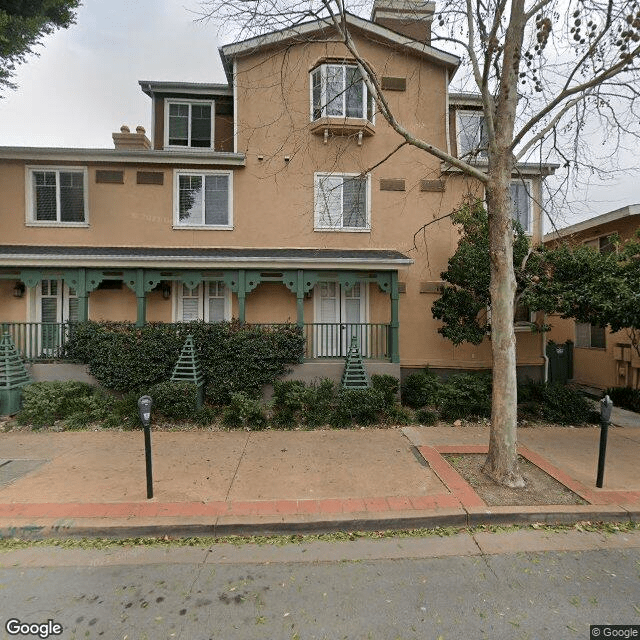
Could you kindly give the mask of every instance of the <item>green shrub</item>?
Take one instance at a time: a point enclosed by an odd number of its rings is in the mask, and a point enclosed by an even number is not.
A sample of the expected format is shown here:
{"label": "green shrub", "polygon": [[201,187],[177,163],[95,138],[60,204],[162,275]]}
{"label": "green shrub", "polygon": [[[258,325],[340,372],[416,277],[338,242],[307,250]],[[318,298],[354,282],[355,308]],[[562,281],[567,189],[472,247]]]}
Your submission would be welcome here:
{"label": "green shrub", "polygon": [[472,417],[489,417],[491,413],[491,402],[492,382],[490,374],[480,373],[464,373],[451,376],[445,383],[441,384],[441,388],[437,398],[437,405],[441,418],[448,420],[453,420]]}
{"label": "green shrub", "polygon": [[195,384],[186,382],[172,382],[168,381],[159,383],[150,387],[147,391],[147,395],[151,396],[153,401],[152,410],[161,414],[165,417],[174,420],[191,420],[195,418],[197,414],[196,404],[197,402],[197,388]]}
{"label": "green shrub", "polygon": [[425,406],[435,405],[437,401],[442,385],[437,375],[426,369],[424,372],[412,374],[406,377],[402,386],[402,403],[415,409]]}
{"label": "green shrub", "polygon": [[385,423],[395,425],[408,425],[415,422],[412,412],[408,409],[397,403],[383,408],[383,419]]}
{"label": "green shrub", "polygon": [[371,388],[361,389],[343,389],[338,392],[335,403],[334,410],[331,416],[330,421],[331,426],[338,428],[346,428],[354,424],[365,425],[375,424],[379,418],[379,413],[384,407],[384,399],[382,394],[379,390]]}
{"label": "green shrub", "polygon": [[247,428],[255,430],[259,430],[264,429],[267,425],[266,417],[263,409],[259,401],[252,397],[242,392],[232,393],[230,404],[224,409],[223,416],[223,424],[228,427],[233,428]]}
{"label": "green shrub", "polygon": [[556,383],[545,385],[543,397],[541,403],[541,414],[542,418],[550,422],[561,424],[570,424],[574,425],[588,423],[591,418],[591,413],[592,407],[585,397],[573,388]]}
{"label": "green shrub", "polygon": [[207,382],[206,397],[213,404],[227,404],[233,392],[241,391],[258,397],[264,384],[269,384],[286,372],[289,365],[298,362],[304,350],[304,337],[300,328],[294,325],[271,327],[255,327],[234,321],[219,323],[194,322],[173,324],[149,323],[140,328],[129,322],[83,322],[75,327],[65,348],[65,356],[88,365],[89,370],[104,387],[121,392],[140,391],[170,379],[174,367],[188,334],[193,335],[195,347]]}
{"label": "green shrub", "polygon": [[419,409],[415,414],[415,421],[422,425],[429,426],[433,426],[437,423],[438,419],[438,415],[435,411],[427,409]]}
{"label": "green shrub", "polygon": [[332,415],[334,399],[336,395],[335,383],[330,379],[323,379],[317,384],[311,384],[308,389],[307,404],[304,410],[303,423],[310,428],[319,427],[328,424]]}
{"label": "green shrub", "polygon": [[309,390],[303,381],[296,380],[289,380],[285,381],[275,381],[273,386],[274,390],[273,395],[273,423],[279,426],[289,428],[293,427],[300,423],[302,419],[302,412],[309,403]]}
{"label": "green shrub", "polygon": [[31,384],[23,387],[23,400],[22,409],[17,416],[18,424],[29,424],[36,428],[53,425],[57,420],[70,420],[73,429],[103,419],[109,412],[113,399],[107,394],[90,384],[74,381],[51,381]]}
{"label": "green shrub", "polygon": [[615,406],[628,410],[636,412],[640,412],[640,389],[634,389],[630,387],[614,387],[606,389],[605,394],[609,396]]}
{"label": "green shrub", "polygon": [[400,383],[396,377],[386,374],[375,374],[371,376],[371,386],[382,393],[384,405],[386,407],[391,407],[396,404],[398,398],[398,394]]}

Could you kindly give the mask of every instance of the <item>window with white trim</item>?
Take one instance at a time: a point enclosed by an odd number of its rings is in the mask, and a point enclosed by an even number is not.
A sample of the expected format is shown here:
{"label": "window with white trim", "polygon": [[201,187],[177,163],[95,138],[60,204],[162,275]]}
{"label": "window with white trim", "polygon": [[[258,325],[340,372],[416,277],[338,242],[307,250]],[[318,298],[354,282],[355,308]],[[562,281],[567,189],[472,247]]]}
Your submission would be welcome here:
{"label": "window with white trim", "polygon": [[86,225],[87,217],[86,169],[46,168],[28,168],[29,195],[28,200],[28,219],[30,223],[49,225]]}
{"label": "window with white trim", "polygon": [[365,119],[373,123],[374,102],[357,66],[345,64],[322,64],[314,69],[311,73],[311,120],[317,120],[324,117]]}
{"label": "window with white trim", "polygon": [[214,145],[214,118],[215,110],[213,101],[166,100],[165,105],[165,147],[179,147],[212,149]]}
{"label": "window with white trim", "polygon": [[232,229],[232,172],[205,172],[177,171],[175,175],[175,227],[194,227],[220,229]]}
{"label": "window with white trim", "polygon": [[488,155],[488,136],[485,124],[485,119],[484,115],[481,111],[457,110],[457,133],[458,157],[477,157],[486,159]]}
{"label": "window with white trim", "polygon": [[200,320],[211,323],[231,320],[231,292],[225,285],[224,281],[212,281],[203,283],[192,289],[183,284],[177,285],[177,310],[176,319],[180,322],[186,322]]}
{"label": "window with white trim", "polygon": [[315,178],[315,230],[340,230],[363,231],[370,230],[369,195],[370,188],[368,175],[364,177],[358,174],[324,174],[316,173]]}
{"label": "window with white trim", "polygon": [[606,335],[605,328],[601,326],[588,323],[576,323],[575,327],[576,331],[576,348],[606,349]]}
{"label": "window with white trim", "polygon": [[514,219],[519,221],[525,233],[531,234],[532,230],[532,212],[531,193],[532,185],[530,180],[519,180],[510,182],[510,190],[513,208],[512,215]]}

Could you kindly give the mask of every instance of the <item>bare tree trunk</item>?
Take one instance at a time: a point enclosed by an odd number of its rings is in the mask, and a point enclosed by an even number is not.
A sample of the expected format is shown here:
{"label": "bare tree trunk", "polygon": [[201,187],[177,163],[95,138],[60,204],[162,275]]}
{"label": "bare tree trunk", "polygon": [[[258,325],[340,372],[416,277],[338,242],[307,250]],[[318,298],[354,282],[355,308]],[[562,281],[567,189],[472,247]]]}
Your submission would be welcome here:
{"label": "bare tree trunk", "polygon": [[483,471],[500,484],[512,487],[524,487],[524,481],[518,469],[516,448],[517,430],[516,342],[513,322],[516,285],[513,264],[513,227],[511,218],[510,173],[503,170],[491,180],[487,190],[487,204],[489,215],[489,238],[491,269],[491,335],[493,362],[492,416],[490,434],[489,453]]}

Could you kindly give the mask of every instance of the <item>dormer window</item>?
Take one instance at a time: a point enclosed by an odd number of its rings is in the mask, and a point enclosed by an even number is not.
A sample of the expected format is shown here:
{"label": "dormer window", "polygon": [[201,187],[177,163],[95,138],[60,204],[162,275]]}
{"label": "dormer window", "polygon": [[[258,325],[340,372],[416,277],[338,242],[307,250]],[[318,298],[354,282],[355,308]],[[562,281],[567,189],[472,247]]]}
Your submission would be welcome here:
{"label": "dormer window", "polygon": [[165,147],[213,149],[214,136],[214,105],[213,101],[173,100],[167,100],[165,104]]}
{"label": "dormer window", "polygon": [[373,122],[374,103],[372,97],[369,93],[367,87],[357,66],[345,64],[322,64],[314,69],[311,73],[311,120],[314,121],[323,118],[355,118]]}
{"label": "dormer window", "polygon": [[458,110],[457,115],[457,128],[458,156],[461,158],[481,158],[486,159],[488,154],[488,138],[485,123],[484,114],[480,111]]}

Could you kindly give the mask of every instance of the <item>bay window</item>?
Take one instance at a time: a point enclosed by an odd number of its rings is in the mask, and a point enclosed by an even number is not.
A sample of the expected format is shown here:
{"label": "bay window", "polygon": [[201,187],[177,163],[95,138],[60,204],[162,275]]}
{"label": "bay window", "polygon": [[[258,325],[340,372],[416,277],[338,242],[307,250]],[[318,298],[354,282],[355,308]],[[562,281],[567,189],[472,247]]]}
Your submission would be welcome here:
{"label": "bay window", "polygon": [[315,121],[321,118],[348,118],[365,119],[373,123],[374,102],[357,66],[345,64],[323,64],[311,71],[311,119]]}

